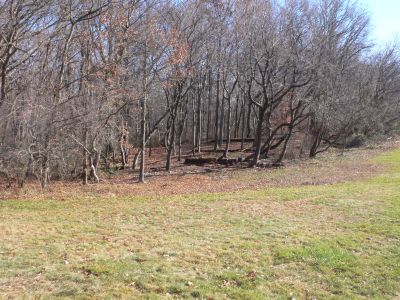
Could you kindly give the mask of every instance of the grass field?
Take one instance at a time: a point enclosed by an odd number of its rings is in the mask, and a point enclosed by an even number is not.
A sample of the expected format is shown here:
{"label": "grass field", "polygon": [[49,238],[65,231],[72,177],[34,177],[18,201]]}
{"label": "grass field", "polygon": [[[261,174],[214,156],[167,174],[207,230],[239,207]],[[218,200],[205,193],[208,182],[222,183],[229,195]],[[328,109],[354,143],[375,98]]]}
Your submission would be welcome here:
{"label": "grass field", "polygon": [[[299,184],[225,192],[130,196],[125,194],[113,197],[75,196],[10,200],[0,200],[0,298],[122,298],[132,298],[267,299],[271,298],[286,299],[352,299],[392,299],[400,296],[400,149],[368,158],[369,162],[380,170],[370,178],[357,179],[353,176],[343,182],[331,184]],[[301,171],[297,171],[294,176],[310,176],[306,165]],[[245,170],[240,175],[241,181],[256,175]],[[345,164],[354,157],[350,155],[339,159]],[[290,181],[289,169],[282,175]],[[215,185],[223,185],[223,180],[215,179]],[[356,172],[351,168],[345,172]]]}

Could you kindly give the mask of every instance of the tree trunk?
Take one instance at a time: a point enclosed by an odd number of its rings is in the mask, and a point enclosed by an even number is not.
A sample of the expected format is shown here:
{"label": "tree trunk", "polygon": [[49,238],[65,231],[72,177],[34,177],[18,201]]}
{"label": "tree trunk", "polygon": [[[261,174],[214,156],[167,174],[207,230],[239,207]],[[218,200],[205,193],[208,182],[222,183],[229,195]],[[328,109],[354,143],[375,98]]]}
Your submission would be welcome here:
{"label": "tree trunk", "polygon": [[251,165],[252,166],[256,166],[258,161],[260,157],[261,149],[261,143],[262,129],[264,118],[264,110],[260,108],[259,111],[259,117],[257,122],[257,126],[255,138],[255,149],[253,161]]}
{"label": "tree trunk", "polygon": [[83,135],[84,133],[84,146],[85,148],[83,150],[83,174],[82,181],[83,185],[87,185],[88,183],[88,162],[89,164],[88,154],[86,149],[87,145],[87,132],[85,128]]}
{"label": "tree trunk", "polygon": [[133,161],[132,165],[132,169],[135,170],[138,162],[138,160],[141,154],[141,149],[139,149],[135,155]]}
{"label": "tree trunk", "polygon": [[206,134],[207,144],[209,141],[209,134],[211,118],[211,107],[212,89],[212,72],[210,68],[208,76],[208,96],[207,115],[207,125]]}
{"label": "tree trunk", "polygon": [[181,152],[182,140],[181,135],[180,133],[178,140],[178,159],[176,160],[181,161],[182,150]]}
{"label": "tree trunk", "polygon": [[237,138],[238,136],[239,129],[240,125],[240,121],[239,106],[239,96],[237,96],[236,101],[235,112],[234,133],[234,137]]}
{"label": "tree trunk", "polygon": [[250,100],[248,102],[247,115],[246,132],[246,138],[249,138],[251,135],[251,114],[252,104]]}
{"label": "tree trunk", "polygon": [[195,97],[192,97],[192,154],[195,155],[196,147],[196,140],[197,142],[196,135],[196,116],[195,101]]}
{"label": "tree trunk", "polygon": [[46,189],[48,185],[49,179],[49,153],[47,152],[43,159],[41,169],[41,185],[42,189]]}
{"label": "tree trunk", "polygon": [[287,150],[287,146],[292,134],[292,130],[293,130],[292,126],[289,126],[288,132],[284,142],[282,150],[279,157],[275,162],[276,164],[281,163],[285,155]]}
{"label": "tree trunk", "polygon": [[219,146],[222,146],[224,138],[225,132],[224,134],[225,116],[225,98],[224,96],[222,97],[221,110],[220,122],[219,139]]}
{"label": "tree trunk", "polygon": [[128,130],[127,129],[128,125],[122,119],[122,131],[120,139],[120,150],[121,154],[122,168],[126,168],[128,165],[128,150],[126,146],[127,144],[128,138],[127,134]]}
{"label": "tree trunk", "polygon": [[230,144],[231,134],[231,97],[229,96],[227,100],[228,100],[228,117],[226,127],[226,136],[227,136],[226,140],[226,144],[223,156],[225,158],[227,158]]}
{"label": "tree trunk", "polygon": [[218,69],[217,76],[217,80],[216,85],[217,83],[216,90],[216,102],[215,121],[215,132],[214,139],[215,137],[214,144],[214,150],[216,150],[220,147],[218,147],[219,131],[219,111],[220,101],[219,97],[220,91],[220,74]]}
{"label": "tree trunk", "polygon": [[143,95],[141,103],[141,107],[142,111],[141,112],[141,158],[140,167],[139,178],[139,182],[143,183],[145,179],[145,158],[146,136],[146,129],[147,99],[147,48],[146,50],[147,45],[145,45],[144,64],[143,86]]}
{"label": "tree trunk", "polygon": [[243,96],[242,101],[242,108],[241,112],[242,116],[242,122],[241,139],[241,150],[245,149],[244,148],[244,142],[246,126],[245,112],[246,114],[245,107],[245,99]]}
{"label": "tree trunk", "polygon": [[89,157],[89,160],[91,172],[90,175],[95,181],[97,183],[99,182],[99,178],[97,174],[97,169],[99,158],[99,154],[101,153],[97,153],[95,150],[96,156],[94,159],[92,153]]}
{"label": "tree trunk", "polygon": [[169,173],[171,166],[171,158],[173,150],[173,146],[175,141],[175,117],[174,115],[171,126],[171,131],[169,137],[168,145],[167,150],[166,171],[168,171]]}
{"label": "tree trunk", "polygon": [[196,129],[197,147],[197,152],[200,153],[201,151],[201,145],[202,127],[202,100],[201,89],[199,86],[197,96],[197,125]]}
{"label": "tree trunk", "polygon": [[321,142],[321,135],[319,131],[314,138],[314,139],[313,143],[310,149],[309,156],[310,158],[314,158],[317,154],[318,149]]}
{"label": "tree trunk", "polygon": [[[146,100],[148,99],[144,99],[143,101],[142,99],[142,107],[141,134],[141,156],[140,167],[139,178],[139,182],[144,182],[144,177],[145,159],[145,154],[146,138],[145,140],[146,132],[145,128],[146,124]],[[146,96],[143,97],[146,98]]]}

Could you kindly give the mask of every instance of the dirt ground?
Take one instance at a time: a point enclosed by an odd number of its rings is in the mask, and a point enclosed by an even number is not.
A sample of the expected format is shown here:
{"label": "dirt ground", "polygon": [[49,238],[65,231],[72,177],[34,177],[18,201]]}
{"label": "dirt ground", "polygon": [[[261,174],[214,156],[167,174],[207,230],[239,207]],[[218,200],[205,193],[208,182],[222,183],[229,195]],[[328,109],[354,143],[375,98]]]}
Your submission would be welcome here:
{"label": "dirt ground", "polygon": [[[201,166],[187,166],[183,164],[184,157],[180,163],[173,157],[173,167],[170,173],[163,170],[164,158],[164,150],[160,148],[152,150],[152,156],[147,159],[146,184],[137,183],[137,172],[129,169],[117,171],[114,175],[102,172],[100,174],[101,179],[100,183],[83,186],[80,182],[52,181],[48,190],[43,191],[37,181],[29,182],[22,188],[6,188],[4,183],[0,190],[0,199],[16,199],[38,197],[45,198],[84,197],[101,197],[162,195],[189,194],[207,192],[239,191],[245,189],[256,189],[268,187],[332,184],[351,180],[371,177],[381,172],[381,168],[372,162],[370,158],[384,150],[388,150],[400,146],[400,142],[397,138],[378,145],[355,149],[349,149],[343,153],[335,148],[314,159],[294,159],[285,161],[285,166],[280,168],[260,169],[256,168],[252,169],[243,166],[227,167],[216,164]],[[205,146],[202,153],[195,156],[208,157],[212,156],[216,157],[221,154],[210,152],[211,146]],[[239,151],[232,151],[229,157],[236,157],[246,155]],[[241,147],[239,143],[232,146],[232,150],[237,150]],[[191,155],[186,151],[186,156]]]}

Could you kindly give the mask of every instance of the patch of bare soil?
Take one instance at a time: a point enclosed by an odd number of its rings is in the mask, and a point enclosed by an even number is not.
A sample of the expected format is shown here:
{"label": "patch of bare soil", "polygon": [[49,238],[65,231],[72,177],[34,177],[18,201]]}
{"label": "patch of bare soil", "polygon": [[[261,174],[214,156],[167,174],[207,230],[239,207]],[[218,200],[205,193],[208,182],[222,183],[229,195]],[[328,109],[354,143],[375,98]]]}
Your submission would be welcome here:
{"label": "patch of bare soil", "polygon": [[[342,155],[338,150],[332,150],[321,155],[315,159],[296,159],[287,161],[284,167],[272,169],[252,169],[239,166],[229,167],[220,165],[186,166],[174,158],[172,172],[162,171],[164,153],[162,149],[155,149],[148,161],[147,182],[143,184],[137,182],[137,171],[129,170],[118,171],[115,175],[101,174],[102,179],[100,183],[84,186],[79,182],[64,182],[58,181],[52,182],[48,190],[42,191],[38,183],[34,182],[27,183],[23,189],[3,187],[0,191],[0,199],[47,198],[65,199],[72,197],[106,197],[190,194],[208,192],[216,192],[239,191],[245,189],[259,189],[269,187],[277,187],[330,184],[368,178],[379,174],[383,167],[373,163],[371,159],[380,153],[399,147],[399,142],[394,141],[378,146],[359,149],[346,150]],[[230,157],[237,157],[244,154],[238,150],[239,145],[235,145]],[[204,157],[217,156],[218,154],[211,153],[206,146],[203,153]]]}

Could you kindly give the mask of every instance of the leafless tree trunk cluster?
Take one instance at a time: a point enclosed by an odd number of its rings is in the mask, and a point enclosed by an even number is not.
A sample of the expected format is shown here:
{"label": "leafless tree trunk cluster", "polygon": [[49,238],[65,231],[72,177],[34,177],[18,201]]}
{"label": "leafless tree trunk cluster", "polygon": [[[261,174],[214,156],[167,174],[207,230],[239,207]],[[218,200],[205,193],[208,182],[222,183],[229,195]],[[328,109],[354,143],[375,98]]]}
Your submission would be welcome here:
{"label": "leafless tree trunk cluster", "polygon": [[400,64],[397,45],[390,45],[377,52],[369,40],[368,15],[352,0],[289,0],[282,4],[269,0],[191,0],[185,1],[161,0],[69,0],[65,1],[43,0],[3,0],[0,5],[0,175],[17,181],[21,186],[27,177],[36,178],[45,189],[51,179],[81,179],[84,184],[100,181],[99,168],[111,170],[111,166],[136,169],[139,161],[139,181],[145,181],[146,159],[152,146],[165,146],[165,167],[169,172],[174,158],[181,160],[183,144],[191,144],[193,155],[200,154],[205,143],[213,145],[214,150],[223,150],[222,159],[229,158],[231,140],[240,141],[243,150],[250,140],[253,144],[245,160],[249,166],[256,166],[260,159],[270,158],[272,150],[279,153],[272,158],[277,165],[281,163],[293,138],[302,139],[302,149],[313,157],[333,146],[343,145],[356,135],[370,136],[389,133],[399,129],[400,107]]}

